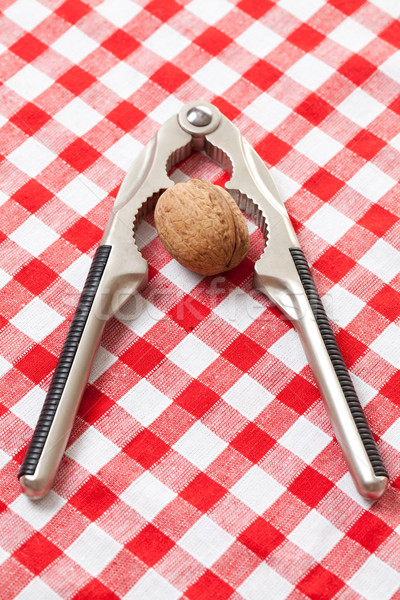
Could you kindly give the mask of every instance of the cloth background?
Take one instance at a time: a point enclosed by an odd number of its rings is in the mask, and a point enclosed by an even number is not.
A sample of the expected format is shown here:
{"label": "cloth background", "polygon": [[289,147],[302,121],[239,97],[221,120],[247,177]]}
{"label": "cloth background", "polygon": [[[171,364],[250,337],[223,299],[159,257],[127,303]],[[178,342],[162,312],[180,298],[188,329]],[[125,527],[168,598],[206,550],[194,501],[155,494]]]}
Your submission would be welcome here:
{"label": "cloth background", "polygon": [[[5,599],[124,598],[139,600],[314,599],[400,599],[400,503],[399,302],[400,36],[398,0],[241,0],[233,3],[226,0],[104,0],[1,0],[0,43],[0,241],[1,370],[0,419],[0,597]],[[217,278],[203,278],[180,267],[159,244],[151,214],[141,225],[136,239],[150,266],[150,283],[107,326],[59,475],[49,496],[36,504],[20,494],[16,477],[94,253],[125,172],[136,155],[168,117],[193,98],[214,102],[238,127],[271,169],[299,236],[391,478],[391,487],[376,504],[364,500],[355,492],[295,331],[267,299],[252,289],[253,264],[264,248],[260,232],[248,218],[252,249],[240,267]],[[175,181],[194,175],[222,184],[228,176],[210,161],[194,155],[174,170]]]}

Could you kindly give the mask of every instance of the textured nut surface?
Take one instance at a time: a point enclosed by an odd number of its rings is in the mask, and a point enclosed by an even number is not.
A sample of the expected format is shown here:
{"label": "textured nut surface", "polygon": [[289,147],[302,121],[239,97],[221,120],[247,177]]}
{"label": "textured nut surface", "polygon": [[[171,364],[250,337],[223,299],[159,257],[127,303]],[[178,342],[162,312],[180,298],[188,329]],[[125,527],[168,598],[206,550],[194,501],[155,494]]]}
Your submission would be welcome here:
{"label": "textured nut surface", "polygon": [[192,179],[183,183],[179,183],[168,189],[160,196],[155,209],[155,223],[161,241],[170,254],[181,264],[191,270],[204,275],[213,275],[234,268],[244,259],[249,247],[249,236],[246,222],[239,208],[229,193],[223,188],[199,179]]}

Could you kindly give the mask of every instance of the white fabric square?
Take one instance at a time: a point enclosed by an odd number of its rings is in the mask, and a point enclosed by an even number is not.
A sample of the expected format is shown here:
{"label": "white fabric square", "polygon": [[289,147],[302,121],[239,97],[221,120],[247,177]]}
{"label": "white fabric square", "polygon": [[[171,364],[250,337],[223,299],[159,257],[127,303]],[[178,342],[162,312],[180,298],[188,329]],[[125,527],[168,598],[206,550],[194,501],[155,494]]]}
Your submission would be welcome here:
{"label": "white fabric square", "polygon": [[374,273],[387,284],[400,272],[400,253],[392,246],[380,238],[359,261],[360,264]]}
{"label": "white fabric square", "polygon": [[325,518],[314,509],[313,509],[287,537],[291,541],[318,561],[320,561],[331,551],[342,538],[345,534],[337,529],[330,521]]}
{"label": "white fabric square", "polygon": [[340,25],[328,34],[328,38],[345,47],[354,52],[358,52],[374,39],[375,39],[375,34],[353,19],[349,17],[343,20]]}
{"label": "white fabric square", "polygon": [[136,294],[128,300],[118,312],[116,316],[120,322],[124,323],[126,327],[140,336],[144,336],[154,325],[164,318],[164,313],[142,296],[140,294]]}
{"label": "white fabric square", "polygon": [[266,93],[261,93],[251,104],[245,108],[243,112],[267,131],[271,131],[281,124],[288,115],[292,112],[290,108]]}
{"label": "white fabric square", "polygon": [[357,376],[352,373],[349,373],[361,404],[364,408],[377,394],[377,391],[363,380]]}
{"label": "white fabric square", "polygon": [[346,472],[341,479],[337,480],[336,486],[341,490],[348,496],[358,504],[367,510],[369,510],[375,501],[363,498],[359,492],[356,488],[353,480],[349,472]]}
{"label": "white fabric square", "polygon": [[247,50],[259,58],[263,58],[279,45],[283,40],[283,38],[272,30],[256,21],[251,25],[240,35],[235,40],[235,42],[242,46]]}
{"label": "white fabric square", "polygon": [[41,3],[34,0],[19,0],[13,3],[3,11],[7,17],[26,31],[31,31],[48,16],[53,12]]}
{"label": "white fabric square", "polygon": [[95,577],[112,561],[122,548],[121,544],[111,537],[94,523],[91,523],[76,540],[65,550],[65,554],[67,555],[90,574]]}
{"label": "white fabric square", "polygon": [[0,377],[2,377],[12,368],[12,364],[7,361],[4,357],[0,356]]}
{"label": "white fabric square", "polygon": [[78,63],[88,56],[92,51],[98,47],[98,43],[94,40],[86,35],[82,30],[74,26],[70,26],[64,34],[57,38],[51,47],[54,50],[74,63]]}
{"label": "white fabric square", "polygon": [[188,334],[167,356],[173,362],[193,377],[198,377],[205,369],[211,365],[214,360],[218,357],[218,353],[192,334]]}
{"label": "white fabric square", "polygon": [[11,459],[11,457],[6,453],[2,450],[0,448],[0,469],[2,469]]}
{"label": "white fabric square", "polygon": [[149,471],[146,471],[140,476],[120,495],[121,499],[147,520],[150,521],[165,508],[165,507],[178,495],[152,475]]}
{"label": "white fabric square", "polygon": [[342,287],[337,283],[332,289],[323,296],[322,301],[325,309],[330,319],[339,325],[340,327],[345,328],[359,313],[365,305],[365,302]]}
{"label": "white fabric square", "polygon": [[397,420],[389,427],[381,437],[386,442],[396,449],[398,451],[400,451],[400,420]]}
{"label": "white fabric square", "polygon": [[55,114],[53,118],[78,136],[81,136],[85,134],[104,118],[101,114],[79,98],[77,97],[63,107],[60,111]]}
{"label": "white fabric square", "polygon": [[10,411],[26,423],[33,429],[36,425],[43,405],[46,397],[46,392],[37,385],[24,396],[14,405],[10,409]]}
{"label": "white fabric square", "polygon": [[209,466],[220,453],[229,445],[221,439],[214,433],[199,421],[196,421],[194,425],[171,447],[178,452],[193,464],[202,470]]}
{"label": "white fabric square", "polygon": [[398,83],[400,83],[399,55],[398,52],[393,53],[385,62],[378,67],[381,71]]}
{"label": "white fabric square", "polygon": [[119,62],[118,64],[106,72],[100,79],[101,82],[121,97],[121,98],[126,99],[139,89],[147,79],[144,75],[127,64],[123,62]]}
{"label": "white fabric square", "polygon": [[371,555],[364,563],[361,567],[351,578],[347,584],[366,600],[389,600],[399,588],[400,574],[374,555]]}
{"label": "white fabric square", "polygon": [[218,3],[214,0],[193,0],[185,6],[185,9],[191,12],[209,25],[213,25],[233,9],[233,5],[229,2],[225,0],[218,0]]}
{"label": "white fabric square", "polygon": [[92,384],[115,363],[117,359],[115,355],[106,350],[103,346],[100,346],[97,351],[94,360],[90,373],[88,381]]}
{"label": "white fabric square", "polygon": [[[9,196],[3,192],[1,190],[0,193],[0,206],[2,206],[9,198]],[[3,123],[0,124],[0,126],[4,125],[7,121],[6,118]]]}
{"label": "white fabric square", "polygon": [[265,307],[252,297],[239,288],[235,288],[231,293],[214,308],[214,312],[240,332],[244,332],[251,324],[259,318],[261,314],[265,311]]}
{"label": "white fabric square", "polygon": [[278,4],[282,8],[296,17],[302,21],[306,21],[321,8],[325,3],[321,0],[307,0],[307,2],[300,2],[297,0],[280,0]]}
{"label": "white fabric square", "polygon": [[17,596],[14,596],[15,600],[31,600],[35,599],[46,600],[61,600],[61,596],[57,593],[43,581],[38,577],[36,577],[28,583]]}
{"label": "white fabric square", "polygon": [[29,138],[8,155],[7,159],[22,171],[34,178],[52,162],[56,157],[54,152],[39,142],[35,138]]}
{"label": "white fabric square", "polygon": [[106,0],[99,5],[94,7],[96,11],[102,15],[106,19],[117,27],[121,28],[134,18],[143,8],[131,0]]}
{"label": "white fabric square", "polygon": [[104,155],[112,162],[122,169],[123,171],[127,171],[143,147],[141,143],[128,134],[126,134],[104,152]]}
{"label": "white fabric square", "polygon": [[34,256],[38,256],[60,237],[58,234],[36,217],[32,215],[19,227],[8,236],[16,243]]}
{"label": "white fabric square", "polygon": [[146,246],[154,239],[158,236],[157,231],[155,228],[145,221],[142,221],[137,228],[135,232],[135,241],[136,245],[140,251]]}
{"label": "white fabric square", "polygon": [[35,298],[21,309],[10,321],[16,327],[36,342],[40,342],[59,326],[65,319],[36,296]]}
{"label": "white fabric square", "polygon": [[384,11],[391,15],[394,18],[400,18],[400,5],[397,0],[369,0],[370,3],[378,7],[379,9]]}
{"label": "white fabric square", "polygon": [[179,264],[176,260],[172,259],[161,269],[161,273],[186,293],[188,293],[192,291],[204,277],[204,276],[191,271]]}
{"label": "white fabric square", "polygon": [[297,333],[294,329],[291,329],[278,340],[269,348],[269,352],[280,360],[288,367],[295,372],[298,373],[308,364],[300,339]]}
{"label": "white fabric square", "polygon": [[0,269],[0,288],[3,288],[12,278],[12,276],[2,269]]}
{"label": "white fabric square", "polygon": [[262,515],[282,494],[287,489],[256,465],[253,465],[239,481],[234,484],[230,490],[232,494],[241,500],[245,504],[251,508],[257,515]]}
{"label": "white fabric square", "polygon": [[28,64],[17,72],[16,74],[6,81],[6,85],[17,93],[26,100],[32,100],[52,85],[53,80],[42,72],[31,65]]}
{"label": "white fabric square", "polygon": [[223,94],[230,87],[240,78],[240,74],[235,71],[220,61],[216,58],[213,58],[209,61],[193,75],[193,78],[207,89],[219,95]]}
{"label": "white fabric square", "polygon": [[24,494],[21,493],[9,506],[13,512],[19,515],[33,527],[34,529],[39,530],[45,526],[64,505],[67,501],[52,490],[50,490],[40,502],[35,502]]}
{"label": "white fabric square", "polygon": [[342,213],[338,211],[328,204],[324,204],[321,208],[310,217],[305,223],[306,227],[323,239],[333,245],[353,226],[354,222]]}
{"label": "white fabric square", "polygon": [[161,124],[165,123],[167,119],[168,119],[178,113],[183,104],[180,100],[178,100],[175,96],[171,94],[152,111],[149,113],[149,117],[155,121]]}
{"label": "white fabric square", "polygon": [[248,419],[251,420],[255,419],[271,401],[274,397],[270,392],[253,379],[246,373],[222,396],[223,400]]}
{"label": "white fabric square", "polygon": [[372,202],[376,202],[390,190],[397,182],[372,163],[367,163],[346,183],[351,187],[360,193]]}
{"label": "white fabric square", "polygon": [[60,199],[71,208],[81,215],[85,215],[101,201],[107,196],[107,192],[102,189],[89,179],[83,175],[80,175],[76,177],[57,194]]}
{"label": "white fabric square", "polygon": [[400,328],[392,322],[371,345],[371,348],[391,364],[397,368],[400,368],[400,355],[399,351],[400,343]]}
{"label": "white fabric square", "polygon": [[144,575],[123,598],[127,600],[176,600],[181,597],[181,592],[174,587],[164,578],[152,569],[148,569]]}
{"label": "white fabric square", "polygon": [[275,167],[272,167],[269,169],[274,181],[278,188],[281,199],[285,202],[293,196],[303,186],[296,181],[292,179]]}
{"label": "white fabric square", "polygon": [[324,62],[309,54],[306,54],[295,63],[286,71],[286,75],[292,78],[296,82],[313,91],[320,87],[334,72],[334,69]]}
{"label": "white fabric square", "polygon": [[389,144],[395,148],[399,151],[400,151],[400,133],[397,134],[397,135],[390,140]]}
{"label": "white fabric square", "polygon": [[144,378],[143,378],[124,395],[119,399],[118,404],[144,426],[147,427],[173,402],[152,385]]}
{"label": "white fabric square", "polygon": [[294,586],[281,576],[272,568],[264,562],[261,562],[261,564],[255,568],[247,579],[237,588],[237,592],[246,600],[265,600],[266,590],[273,590],[273,600],[284,600],[288,598]]}
{"label": "white fabric square", "polygon": [[171,60],[179,54],[191,43],[190,40],[182,35],[177,31],[166,24],[164,24],[157,28],[155,32],[143,42],[143,45],[163,58],[167,60]]}
{"label": "white fabric square", "polygon": [[89,427],[72,445],[67,448],[66,454],[80,464],[92,474],[97,473],[101,467],[102,467],[115,457],[121,451],[117,446],[93,427]]}
{"label": "white fabric square", "polygon": [[[62,272],[61,276],[64,279],[78,290],[80,291],[83,289],[92,261],[90,257],[85,254],[83,254],[73,262],[66,270]],[[71,304],[71,305],[76,306],[78,302],[79,298],[79,294],[76,294],[76,296]]]}
{"label": "white fabric square", "polygon": [[[10,554],[9,552],[0,547],[0,565],[6,561],[9,558]],[[28,596],[29,600],[31,600],[32,596]]]}
{"label": "white fabric square", "polygon": [[318,454],[330,443],[332,438],[301,415],[279,440],[279,443],[284,447],[301,458],[306,464],[311,464]]}
{"label": "white fabric square", "polygon": [[335,156],[336,156],[343,147],[343,145],[316,127],[315,127],[308,133],[296,144],[295,149],[297,150],[312,160],[320,166],[324,165]]}
{"label": "white fabric square", "polygon": [[228,533],[208,517],[204,515],[187,531],[177,543],[182,548],[190,554],[203,565],[210,568],[214,562],[219,559],[234,541],[235,538]]}
{"label": "white fabric square", "polygon": [[357,88],[338,105],[337,110],[355,123],[365,128],[368,125],[379,115],[385,110],[385,106],[360,88]]}

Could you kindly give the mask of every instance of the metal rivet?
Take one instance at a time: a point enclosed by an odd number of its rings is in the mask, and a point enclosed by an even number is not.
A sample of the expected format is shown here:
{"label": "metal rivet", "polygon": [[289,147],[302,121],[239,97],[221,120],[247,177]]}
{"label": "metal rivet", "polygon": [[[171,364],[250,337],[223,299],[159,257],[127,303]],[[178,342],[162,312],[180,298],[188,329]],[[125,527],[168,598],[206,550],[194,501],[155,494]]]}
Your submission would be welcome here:
{"label": "metal rivet", "polygon": [[193,125],[198,127],[202,127],[206,126],[210,124],[212,119],[212,111],[208,107],[202,106],[197,106],[199,107],[194,107],[189,110],[187,114],[187,120]]}

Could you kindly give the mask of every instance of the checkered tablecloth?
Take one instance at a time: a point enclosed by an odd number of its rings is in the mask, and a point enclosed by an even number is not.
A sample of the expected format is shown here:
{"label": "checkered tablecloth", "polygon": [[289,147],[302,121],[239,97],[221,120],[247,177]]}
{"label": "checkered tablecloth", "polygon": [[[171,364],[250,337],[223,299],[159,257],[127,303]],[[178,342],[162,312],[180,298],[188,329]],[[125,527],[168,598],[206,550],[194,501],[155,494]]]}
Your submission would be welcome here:
{"label": "checkered tablecloth", "polygon": [[[0,50],[0,599],[4,599],[255,600],[400,599],[400,329],[399,178],[400,170],[400,8],[399,0],[150,0],[0,0]],[[45,499],[35,503],[20,494],[17,476],[92,258],[124,174],[139,151],[169,116],[194,98],[212,102],[235,123],[271,169],[302,244],[391,479],[391,487],[376,504],[362,499],[354,489],[295,331],[266,298],[252,288],[253,267],[265,244],[256,225],[248,218],[252,247],[241,266],[221,276],[206,279],[181,267],[162,249],[151,214],[140,226],[136,240],[150,267],[149,284],[108,323],[56,483]],[[196,176],[221,184],[229,177],[210,160],[195,154],[177,167],[172,176],[177,181]]]}

